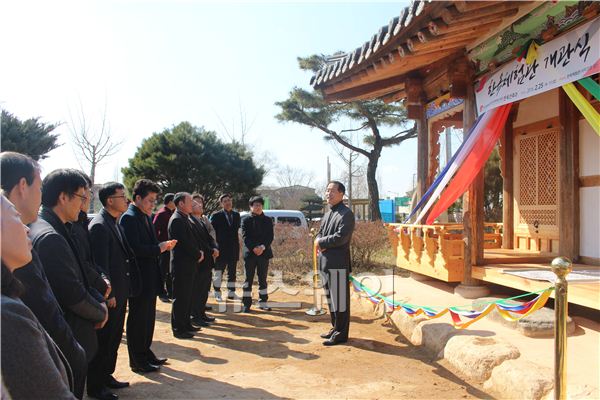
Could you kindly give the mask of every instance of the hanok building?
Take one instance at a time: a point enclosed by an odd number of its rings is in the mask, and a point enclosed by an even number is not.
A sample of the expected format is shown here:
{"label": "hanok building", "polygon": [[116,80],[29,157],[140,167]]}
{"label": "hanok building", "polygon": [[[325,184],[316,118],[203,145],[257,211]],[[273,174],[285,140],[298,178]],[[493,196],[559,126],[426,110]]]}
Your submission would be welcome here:
{"label": "hanok building", "polygon": [[[574,95],[579,104],[573,102],[562,86],[588,76],[597,86],[600,64],[599,1],[414,1],[363,45],[330,63],[313,76],[310,84],[329,101],[382,100],[386,102],[403,102],[418,129],[417,193],[422,197],[439,174],[439,135],[447,127],[462,129],[466,137],[480,115],[499,106],[513,103],[499,138],[503,181],[503,219],[501,224],[486,224],[483,215],[483,172],[479,172],[463,196],[463,221],[459,224],[392,224],[398,267],[449,282],[461,282],[458,292],[468,297],[468,289],[489,282],[528,291],[546,288],[549,283],[531,278],[557,256],[567,256],[575,262],[573,276],[578,270],[583,281],[600,273],[600,142],[597,112],[600,108],[598,101],[577,82]],[[591,281],[571,284],[568,301],[600,310],[600,283]]]}

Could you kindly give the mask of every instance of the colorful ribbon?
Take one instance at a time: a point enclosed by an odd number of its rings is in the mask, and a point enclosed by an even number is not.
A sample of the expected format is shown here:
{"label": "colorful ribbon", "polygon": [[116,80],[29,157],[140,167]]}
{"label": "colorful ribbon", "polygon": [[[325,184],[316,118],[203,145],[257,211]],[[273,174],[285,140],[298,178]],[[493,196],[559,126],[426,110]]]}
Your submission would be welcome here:
{"label": "colorful ribbon", "polygon": [[441,193],[463,163],[472,150],[475,145],[491,121],[495,111],[491,110],[482,115],[476,122],[470,131],[460,150],[456,153],[456,157],[452,159],[445,169],[445,174],[440,179],[434,192],[430,197],[427,203],[423,208],[415,220],[415,224],[418,224],[424,216],[430,209],[434,203],[439,197]]}
{"label": "colorful ribbon", "polygon": [[600,85],[594,81],[594,80],[589,77],[584,78],[577,81],[577,82],[583,86],[589,93],[593,95],[596,100],[600,100]]}
{"label": "colorful ribbon", "polygon": [[[485,113],[478,117],[475,123],[470,130],[466,140],[463,141],[458,149],[454,154],[426,192],[421,198],[415,207],[414,206],[409,215],[405,220],[404,223],[409,223],[410,219],[415,215],[417,211],[421,209],[426,202],[448,175],[448,173],[453,175],[454,171],[449,172],[454,165],[460,165],[472,147],[472,144],[469,138],[475,138],[477,135],[477,131],[481,129],[481,126],[485,126],[485,121],[483,121],[484,116],[490,113]],[[441,188],[445,187],[447,181],[441,185]],[[432,196],[437,198],[437,195]]]}
{"label": "colorful ribbon", "polygon": [[[386,311],[390,313],[396,310],[402,310],[412,317],[422,315],[429,319],[435,319],[449,313],[451,317],[453,326],[458,329],[464,329],[488,315],[495,309],[505,319],[511,321],[516,321],[526,317],[543,307],[546,303],[554,288],[552,287],[536,292],[531,292],[505,299],[484,303],[482,305],[487,304],[483,310],[479,311],[473,310],[471,306],[460,306],[446,307],[439,311],[432,307],[422,306],[418,306],[407,303],[399,303],[389,298],[378,293],[373,292],[352,276],[349,276],[355,291],[365,293],[369,301],[376,305],[382,303],[386,306]],[[509,305],[503,304],[504,302],[527,296],[537,294],[535,298],[522,304],[516,305]],[[464,321],[460,318],[469,318],[469,320]]]}
{"label": "colorful ribbon", "polygon": [[511,108],[512,102],[498,107],[491,111],[492,115],[488,124],[486,125],[474,144],[473,147],[456,173],[455,178],[451,181],[446,189],[441,195],[438,201],[432,209],[426,220],[426,224],[432,224],[434,220],[465,192],[473,181],[479,172],[484,166],[501,134]]}
{"label": "colorful ribbon", "polygon": [[595,130],[596,134],[600,136],[600,115],[578,90],[573,83],[568,83],[562,86],[562,87],[565,92],[580,111],[587,121],[592,127]]}

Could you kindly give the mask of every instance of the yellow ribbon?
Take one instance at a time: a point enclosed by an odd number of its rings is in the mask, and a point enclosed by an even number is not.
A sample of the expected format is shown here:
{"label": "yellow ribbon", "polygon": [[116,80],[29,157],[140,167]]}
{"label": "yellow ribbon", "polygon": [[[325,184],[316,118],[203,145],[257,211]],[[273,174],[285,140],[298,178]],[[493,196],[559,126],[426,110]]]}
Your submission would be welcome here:
{"label": "yellow ribbon", "polygon": [[595,109],[585,98],[578,90],[573,83],[568,83],[562,86],[562,87],[571,100],[576,106],[585,118],[595,131],[598,136],[600,136],[600,115]]}
{"label": "yellow ribbon", "polygon": [[518,314],[517,316],[513,316],[509,311],[503,310],[499,308],[498,309],[499,314],[505,319],[511,321],[516,321],[526,317],[544,306],[551,294],[552,290],[549,289],[542,293],[542,294],[538,299],[534,305],[529,311],[524,314]]}
{"label": "yellow ribbon", "polygon": [[525,61],[527,65],[528,65],[532,64],[537,57],[538,55],[537,51],[539,47],[535,41],[532,41],[529,46],[528,50],[527,51],[527,55]]}

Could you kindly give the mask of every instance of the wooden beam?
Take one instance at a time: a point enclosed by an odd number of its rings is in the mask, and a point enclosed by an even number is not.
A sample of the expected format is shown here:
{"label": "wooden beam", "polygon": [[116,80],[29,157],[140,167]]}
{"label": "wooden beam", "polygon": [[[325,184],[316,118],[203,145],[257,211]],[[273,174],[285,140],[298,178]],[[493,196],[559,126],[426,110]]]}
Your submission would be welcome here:
{"label": "wooden beam", "polygon": [[439,142],[440,136],[440,131],[430,129],[428,133],[429,139],[429,146],[428,150],[429,154],[428,163],[428,169],[427,180],[426,184],[427,188],[431,186],[437,174],[440,164],[439,160],[440,150],[440,146]]}
{"label": "wooden beam", "polygon": [[386,95],[382,97],[381,98],[382,101],[387,104],[394,102],[403,100],[406,96],[406,92],[404,90],[400,90]]}
{"label": "wooden beam", "polygon": [[414,116],[416,119],[416,124],[418,132],[418,144],[417,179],[417,183],[416,187],[417,193],[417,201],[420,200],[427,189],[428,161],[428,152],[429,154],[428,146],[429,142],[428,137],[428,126],[426,117],[424,104],[422,102],[419,108],[420,114]]}
{"label": "wooden beam", "polygon": [[[478,30],[483,28],[492,29],[498,26],[503,18],[499,16],[494,15],[481,18],[481,19],[463,23],[447,25],[440,19],[436,19],[429,22],[428,27],[429,32],[434,36],[448,35],[468,31]],[[512,11],[508,12],[512,14]]]}
{"label": "wooden beam", "polygon": [[[490,1],[466,1],[457,1],[453,2],[454,5],[460,13],[467,13],[476,11],[485,8],[490,7]],[[511,2],[514,3],[516,2]]]}
{"label": "wooden beam", "polygon": [[447,69],[450,87],[450,96],[456,98],[465,98],[468,90],[472,84],[470,69],[470,61],[465,57],[460,57],[449,64]]}
{"label": "wooden beam", "polygon": [[578,111],[563,90],[559,90],[559,122],[560,126],[559,145],[559,255],[567,257],[576,262],[579,256],[579,223],[580,219],[579,210],[579,142]]}
{"label": "wooden beam", "polygon": [[356,72],[345,80],[340,81],[322,88],[323,92],[328,95],[345,90],[370,83],[404,74],[418,68],[424,67],[452,54],[454,50],[443,50],[436,53],[430,53],[422,55],[408,55],[403,58],[395,58],[393,62],[381,68],[377,74],[369,75],[365,72],[365,69]]}
{"label": "wooden beam", "polygon": [[415,38],[414,40],[411,39],[406,41],[407,48],[409,46],[409,42],[411,43],[409,48],[412,53],[419,54],[428,52],[441,50],[449,46],[455,47],[468,44],[477,39],[481,35],[489,30],[489,26],[486,25],[461,32],[433,37],[428,41],[424,43]]}
{"label": "wooden beam", "polygon": [[[418,120],[424,115],[424,101],[423,80],[419,77],[410,77],[406,78],[405,85],[407,96],[406,106],[407,110],[407,118],[411,119]],[[426,123],[425,125],[425,131],[427,128]]]}
{"label": "wooden beam", "polygon": [[[470,186],[468,191],[463,196],[463,215],[465,248],[464,259],[464,275],[461,284],[468,286],[476,286],[479,282],[472,277],[472,269],[473,265],[483,265],[484,232],[483,209],[483,198],[484,170],[482,169]],[[476,117],[475,106],[475,94],[471,85],[464,102],[463,121],[463,131],[466,139],[468,132],[474,124]]]}
{"label": "wooden beam", "polygon": [[511,112],[508,117],[501,140],[501,171],[503,179],[503,231],[502,248],[507,249],[514,249],[514,178],[513,174],[514,168],[513,160],[514,140],[513,124],[516,114],[518,103],[513,105]]}
{"label": "wooden beam", "polygon": [[[445,20],[443,21],[449,24],[460,23],[468,21],[478,20],[490,16],[495,16],[497,17],[507,11],[511,11],[511,15],[517,15],[519,7],[519,2],[509,1],[501,1],[499,2],[485,2],[487,3],[486,7],[481,8],[477,10],[464,13],[462,13],[449,22]],[[498,18],[504,18],[503,16]]]}
{"label": "wooden beam", "polygon": [[387,90],[388,92],[400,90],[404,89],[405,85],[404,82],[405,78],[402,76],[398,76],[389,78],[373,82],[363,85],[353,87],[349,89],[333,93],[324,92],[325,100],[330,101],[342,101],[346,99],[383,90]]}
{"label": "wooden beam", "polygon": [[589,176],[583,176],[579,178],[579,187],[596,187],[600,186],[600,175],[591,175]]}
{"label": "wooden beam", "polygon": [[504,17],[498,26],[490,31],[487,37],[482,37],[477,41],[473,43],[469,49],[469,51],[475,47],[482,43],[490,37],[498,33],[506,27],[517,21],[524,16],[528,14],[539,7],[543,7],[545,3],[537,1],[524,1],[519,4],[518,11],[516,14],[508,15]]}

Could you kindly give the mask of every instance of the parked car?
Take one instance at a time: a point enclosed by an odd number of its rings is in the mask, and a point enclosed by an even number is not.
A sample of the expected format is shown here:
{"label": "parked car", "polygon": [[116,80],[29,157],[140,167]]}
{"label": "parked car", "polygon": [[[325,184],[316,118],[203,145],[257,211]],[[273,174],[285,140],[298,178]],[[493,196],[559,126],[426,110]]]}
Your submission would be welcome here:
{"label": "parked car", "polygon": [[[274,224],[288,224],[302,228],[308,229],[308,225],[306,219],[304,215],[301,211],[293,210],[263,210],[264,214],[272,219]],[[242,219],[250,213],[245,211],[240,213]]]}

